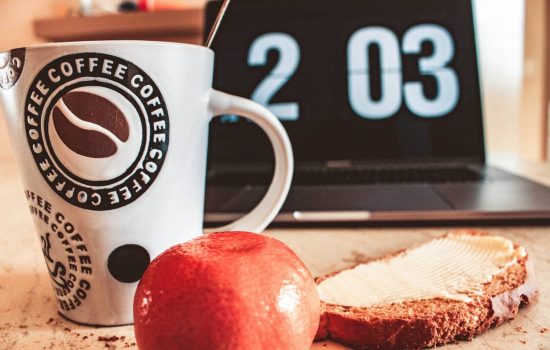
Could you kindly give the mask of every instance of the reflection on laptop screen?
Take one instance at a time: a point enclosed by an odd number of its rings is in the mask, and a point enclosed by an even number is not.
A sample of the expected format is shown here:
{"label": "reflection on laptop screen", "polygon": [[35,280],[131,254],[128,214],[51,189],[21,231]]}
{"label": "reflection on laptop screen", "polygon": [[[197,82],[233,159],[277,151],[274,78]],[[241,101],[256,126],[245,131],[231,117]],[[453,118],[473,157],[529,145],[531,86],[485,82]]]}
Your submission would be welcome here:
{"label": "reflection on laptop screen", "polygon": [[[216,54],[214,87],[223,91],[250,98],[265,105],[282,121],[291,139],[297,163],[330,160],[390,161],[468,159],[482,162],[484,158],[482,119],[472,8],[470,0],[344,0],[289,1],[233,0],[212,46]],[[212,121],[210,140],[210,162],[263,162],[272,160],[272,151],[266,137],[258,127],[242,118],[225,116]],[[208,7],[208,22],[212,24],[220,3],[211,3]]]}

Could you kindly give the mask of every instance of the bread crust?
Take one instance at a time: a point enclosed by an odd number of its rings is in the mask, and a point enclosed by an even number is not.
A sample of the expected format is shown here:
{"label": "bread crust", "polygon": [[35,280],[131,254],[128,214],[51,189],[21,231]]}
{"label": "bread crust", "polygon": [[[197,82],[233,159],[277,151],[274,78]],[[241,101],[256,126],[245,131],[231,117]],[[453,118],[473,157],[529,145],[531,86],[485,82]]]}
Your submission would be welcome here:
{"label": "bread crust", "polygon": [[[535,299],[538,292],[532,264],[526,256],[484,285],[482,295],[476,295],[471,302],[443,299],[420,300],[365,308],[351,307],[326,303],[322,302],[321,322],[315,339],[320,340],[330,339],[356,349],[402,350],[427,348],[465,340],[471,340],[476,336],[515,317],[520,307],[527,305]],[[485,233],[477,231],[461,231],[462,234],[484,235]],[[335,274],[331,274],[317,280],[317,284]],[[402,252],[400,252],[382,258],[388,259]]]}

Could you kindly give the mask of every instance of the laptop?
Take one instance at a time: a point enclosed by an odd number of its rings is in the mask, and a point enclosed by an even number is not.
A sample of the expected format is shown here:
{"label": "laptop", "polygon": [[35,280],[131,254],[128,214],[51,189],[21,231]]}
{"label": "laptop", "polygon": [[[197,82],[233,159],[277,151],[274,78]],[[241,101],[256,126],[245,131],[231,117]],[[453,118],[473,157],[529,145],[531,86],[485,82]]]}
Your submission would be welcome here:
{"label": "laptop", "polygon": [[[265,105],[281,120],[290,137],[295,157],[295,173],[289,195],[275,222],[372,222],[543,219],[550,219],[550,188],[485,164],[484,132],[472,0],[348,0],[337,2],[332,0],[298,1],[236,0],[231,3],[212,46],[216,54],[214,87],[223,91],[250,98]],[[273,155],[267,138],[257,126],[240,117],[229,115],[214,119],[211,124],[205,209],[205,222],[211,224],[232,221],[252,209],[265,194],[273,173]],[[206,34],[217,15],[221,2],[209,2],[206,11]]]}

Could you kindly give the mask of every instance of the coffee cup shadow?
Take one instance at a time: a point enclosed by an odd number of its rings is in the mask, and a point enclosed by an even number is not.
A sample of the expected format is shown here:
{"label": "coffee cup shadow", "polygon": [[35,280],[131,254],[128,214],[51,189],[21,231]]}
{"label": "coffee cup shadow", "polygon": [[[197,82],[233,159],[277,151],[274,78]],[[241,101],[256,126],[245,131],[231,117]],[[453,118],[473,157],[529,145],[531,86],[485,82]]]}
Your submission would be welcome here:
{"label": "coffee cup shadow", "polygon": [[0,349],[15,349],[22,338],[35,338],[39,345],[50,349],[65,348],[78,348],[87,344],[97,346],[98,342],[107,347],[118,346],[131,349],[136,348],[132,326],[106,327],[99,327],[76,324],[58,313],[50,279],[42,266],[34,270],[17,271],[7,267],[0,270],[0,313],[3,317],[0,321]]}
{"label": "coffee cup shadow", "polygon": [[59,326],[62,328],[67,321],[62,320],[58,314],[52,291],[52,287],[48,276],[39,269],[35,271],[30,270],[26,271],[16,271],[9,268],[4,268],[4,271],[0,272],[0,312],[2,315],[2,322],[0,322],[0,338],[2,338],[10,333],[18,333],[23,336],[25,332],[30,332],[34,330],[53,328]]}

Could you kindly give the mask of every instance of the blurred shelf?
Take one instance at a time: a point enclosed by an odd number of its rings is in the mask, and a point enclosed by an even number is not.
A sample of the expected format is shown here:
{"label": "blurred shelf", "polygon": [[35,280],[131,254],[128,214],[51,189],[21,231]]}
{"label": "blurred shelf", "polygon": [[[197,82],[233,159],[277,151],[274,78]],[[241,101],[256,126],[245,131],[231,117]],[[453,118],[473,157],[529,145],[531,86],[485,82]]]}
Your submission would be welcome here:
{"label": "blurred shelf", "polygon": [[36,36],[46,40],[55,42],[66,41],[91,40],[130,40],[134,39],[167,41],[193,43],[201,43],[204,20],[203,8],[191,8],[183,10],[179,10],[109,14],[86,17],[75,17],[40,19],[34,20],[34,29]]}

